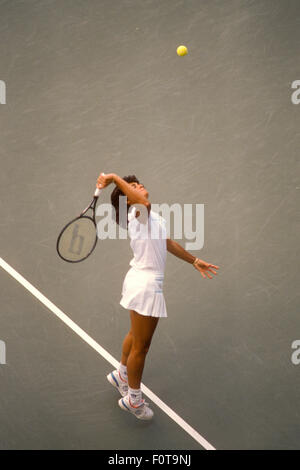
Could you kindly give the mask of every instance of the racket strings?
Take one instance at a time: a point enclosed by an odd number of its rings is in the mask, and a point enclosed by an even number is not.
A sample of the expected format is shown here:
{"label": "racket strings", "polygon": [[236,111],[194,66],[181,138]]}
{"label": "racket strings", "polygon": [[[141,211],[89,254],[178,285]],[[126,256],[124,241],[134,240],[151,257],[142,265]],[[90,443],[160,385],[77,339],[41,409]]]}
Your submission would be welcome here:
{"label": "racket strings", "polygon": [[57,250],[60,256],[65,260],[71,262],[76,262],[84,260],[94,249],[97,241],[97,232],[95,222],[90,217],[84,216],[76,219],[70,223],[64,228],[59,237],[57,243]]}

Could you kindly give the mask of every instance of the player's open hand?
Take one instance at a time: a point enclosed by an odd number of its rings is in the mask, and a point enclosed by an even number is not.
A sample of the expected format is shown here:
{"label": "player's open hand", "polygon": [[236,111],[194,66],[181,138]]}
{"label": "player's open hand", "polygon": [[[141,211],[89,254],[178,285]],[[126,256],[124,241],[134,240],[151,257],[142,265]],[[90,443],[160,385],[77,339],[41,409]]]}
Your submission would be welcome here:
{"label": "player's open hand", "polygon": [[216,275],[218,273],[213,269],[211,268],[219,269],[219,267],[209,263],[206,263],[205,261],[198,259],[197,258],[193,265],[202,275],[205,279],[206,277],[206,276],[211,279],[213,277],[208,273],[210,272]]}
{"label": "player's open hand", "polygon": [[103,189],[113,182],[114,180],[114,174],[107,174],[101,173],[98,178],[97,181],[97,185],[96,185],[98,189]]}

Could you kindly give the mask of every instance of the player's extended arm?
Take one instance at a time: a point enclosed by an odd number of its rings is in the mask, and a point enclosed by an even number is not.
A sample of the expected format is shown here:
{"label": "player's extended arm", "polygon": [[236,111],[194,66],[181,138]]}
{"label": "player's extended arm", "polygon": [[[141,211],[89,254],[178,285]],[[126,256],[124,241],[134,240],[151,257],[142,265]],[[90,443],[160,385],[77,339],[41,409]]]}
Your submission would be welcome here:
{"label": "player's extended arm", "polygon": [[180,245],[175,241],[171,239],[167,238],[167,251],[171,253],[181,259],[191,264],[195,261],[196,257],[192,255],[188,252]]}
{"label": "player's extended arm", "polygon": [[184,260],[191,264],[195,262],[194,267],[201,273],[203,278],[207,278],[212,279],[212,276],[208,272],[212,273],[216,275],[218,273],[213,269],[219,269],[219,266],[213,265],[195,257],[185,250],[183,247],[173,240],[167,238],[167,251],[168,251],[179,258]]}

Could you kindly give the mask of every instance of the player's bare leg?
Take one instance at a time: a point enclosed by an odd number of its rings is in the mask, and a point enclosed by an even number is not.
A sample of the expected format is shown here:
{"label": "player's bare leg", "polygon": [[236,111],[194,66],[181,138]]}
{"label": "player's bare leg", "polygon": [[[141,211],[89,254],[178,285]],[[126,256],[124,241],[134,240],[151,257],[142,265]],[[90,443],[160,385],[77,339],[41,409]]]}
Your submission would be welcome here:
{"label": "player's bare leg", "polygon": [[116,388],[117,388],[122,396],[127,395],[128,391],[128,387],[127,366],[126,368],[127,361],[132,345],[133,339],[131,329],[124,339],[122,349],[122,354],[120,363],[117,369],[113,371],[109,374],[107,376],[108,381]]}
{"label": "player's bare leg", "polygon": [[125,366],[127,366],[127,364],[128,356],[129,356],[133,341],[133,338],[131,330],[130,330],[128,334],[125,337],[123,343],[122,349],[121,364]]}
{"label": "player's bare leg", "polygon": [[129,387],[133,389],[140,389],[141,380],[144,367],[145,359],[149,349],[154,332],[156,328],[159,318],[144,316],[132,310],[130,311],[131,321],[132,344],[131,347],[130,352],[127,358],[127,370]]}
{"label": "player's bare leg", "polygon": [[[142,399],[141,382],[146,356],[148,352],[154,332],[158,322],[159,318],[146,316],[140,314],[132,310],[130,311],[131,321],[131,325],[132,345],[127,360],[128,388],[128,394],[119,400],[119,405],[123,410],[128,411],[135,415],[138,419],[149,420],[153,418],[153,412],[146,402]],[[126,341],[125,352],[125,357],[127,352],[126,348],[127,344]]]}

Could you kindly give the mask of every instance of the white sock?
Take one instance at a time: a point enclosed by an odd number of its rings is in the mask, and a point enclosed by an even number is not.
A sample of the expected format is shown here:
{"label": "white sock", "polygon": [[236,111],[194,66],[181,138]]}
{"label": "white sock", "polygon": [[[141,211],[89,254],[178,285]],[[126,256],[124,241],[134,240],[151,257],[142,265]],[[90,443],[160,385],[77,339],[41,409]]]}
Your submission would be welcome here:
{"label": "white sock", "polygon": [[121,378],[127,381],[128,380],[127,371],[127,366],[124,365],[120,362],[118,370],[121,376]]}
{"label": "white sock", "polygon": [[133,389],[129,387],[128,388],[128,392],[130,400],[133,405],[135,405],[139,404],[142,400],[142,393],[141,389]]}

